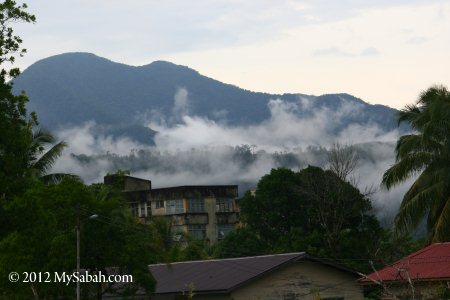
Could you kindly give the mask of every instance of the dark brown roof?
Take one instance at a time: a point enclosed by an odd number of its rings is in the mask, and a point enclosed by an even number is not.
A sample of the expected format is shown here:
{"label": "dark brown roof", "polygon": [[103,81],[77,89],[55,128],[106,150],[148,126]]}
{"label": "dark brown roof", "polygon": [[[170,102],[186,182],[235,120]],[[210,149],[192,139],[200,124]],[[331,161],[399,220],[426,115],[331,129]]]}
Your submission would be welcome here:
{"label": "dark brown roof", "polygon": [[186,292],[193,288],[194,293],[227,293],[251,281],[288,264],[304,259],[319,261],[323,263],[342,270],[352,272],[352,271],[336,265],[332,263],[315,258],[303,252],[293,253],[227,259],[183,262],[168,264],[160,264],[150,265],[149,268],[157,283],[155,294],[181,293]]}
{"label": "dark brown roof", "polygon": [[238,185],[194,185],[192,186],[180,186],[163,188],[151,189],[151,195],[152,199],[168,199],[185,198],[208,197],[227,197],[234,198],[238,196]]}

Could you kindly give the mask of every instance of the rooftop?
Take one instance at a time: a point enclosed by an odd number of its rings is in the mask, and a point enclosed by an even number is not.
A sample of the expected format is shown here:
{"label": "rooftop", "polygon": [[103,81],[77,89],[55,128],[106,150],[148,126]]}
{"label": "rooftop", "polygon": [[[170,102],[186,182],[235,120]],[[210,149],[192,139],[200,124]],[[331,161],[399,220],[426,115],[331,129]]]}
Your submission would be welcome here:
{"label": "rooftop", "polygon": [[189,291],[191,285],[196,293],[227,293],[249,282],[286,265],[302,260],[311,260],[318,261],[336,268],[353,273],[352,271],[329,262],[320,260],[309,255],[304,252],[269,255],[249,257],[224,259],[183,262],[168,264],[157,264],[148,266],[157,283],[155,293],[160,294],[177,293]]}
{"label": "rooftop", "polygon": [[446,280],[450,279],[450,242],[446,242],[444,243],[435,243],[408,256],[390,265],[359,280],[360,283],[365,284],[374,284],[374,281],[385,281],[385,282],[414,280]]}
{"label": "rooftop", "polygon": [[170,197],[174,199],[179,198],[185,198],[208,197],[221,197],[234,198],[238,196],[238,185],[186,185],[184,186],[179,186],[163,188],[152,189],[151,194],[152,198],[165,197]]}

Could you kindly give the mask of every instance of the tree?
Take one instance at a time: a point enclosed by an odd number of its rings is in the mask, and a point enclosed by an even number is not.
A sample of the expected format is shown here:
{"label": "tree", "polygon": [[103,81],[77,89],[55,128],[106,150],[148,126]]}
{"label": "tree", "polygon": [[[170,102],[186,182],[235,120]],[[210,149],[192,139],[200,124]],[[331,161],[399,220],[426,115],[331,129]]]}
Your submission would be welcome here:
{"label": "tree", "polygon": [[251,193],[246,193],[240,202],[241,217],[243,222],[251,229],[258,233],[259,237],[268,244],[275,245],[280,237],[288,234],[293,227],[307,227],[306,204],[300,198],[298,192],[298,174],[289,169],[283,168],[278,169],[272,169],[270,173],[262,177],[258,184],[254,195]]}
{"label": "tree", "polygon": [[266,243],[260,239],[258,235],[253,231],[247,228],[240,228],[233,230],[225,236],[224,240],[219,243],[216,247],[213,255],[217,258],[226,258],[241,257],[259,255],[267,254],[269,250]]}
{"label": "tree", "polygon": [[[374,218],[370,212],[371,208],[370,201],[356,188],[349,183],[343,180],[331,171],[325,171],[320,168],[311,166],[299,172],[299,187],[298,192],[303,201],[308,202],[309,212],[309,225],[306,229],[311,231],[318,228],[322,234],[330,253],[338,253],[343,252],[342,246],[344,241],[352,236],[358,235],[366,230],[365,226]],[[374,229],[382,229],[379,225],[375,224]]]}
{"label": "tree", "polygon": [[[133,283],[129,285],[114,285],[82,284],[83,298],[88,298],[108,292],[124,296],[132,295],[141,287],[148,291],[153,290],[154,282],[147,268],[148,264],[157,262],[162,255],[155,240],[159,240],[152,225],[141,224],[133,217],[120,192],[113,190],[106,186],[98,184],[88,187],[78,181],[65,178],[60,184],[46,185],[38,181],[33,181],[33,186],[27,189],[23,196],[18,197],[7,206],[8,215],[22,217],[10,219],[13,229],[0,242],[0,298],[8,299],[14,297],[21,299],[37,298],[52,299],[74,299],[74,283],[68,285],[57,283],[8,283],[7,278],[8,273],[14,271],[19,273],[32,271],[53,272],[72,274],[76,266],[76,237],[75,230],[77,214],[81,217],[81,266],[92,274],[99,271],[106,275],[110,267],[116,267],[119,273],[133,276]],[[89,219],[94,213],[98,218]]]}
{"label": "tree", "polygon": [[59,181],[66,177],[77,177],[74,175],[59,173],[48,174],[49,169],[52,167],[56,160],[62,153],[62,152],[67,145],[65,142],[57,142],[54,136],[50,132],[41,128],[32,129],[32,140],[29,146],[27,161],[28,163],[27,169],[31,177],[39,179],[47,183],[54,183]]}
{"label": "tree", "polygon": [[22,188],[26,179],[25,173],[27,168],[27,153],[32,140],[31,124],[37,124],[37,119],[35,114],[28,115],[25,106],[28,99],[24,94],[16,95],[12,94],[12,83],[7,81],[19,74],[18,68],[8,68],[5,64],[14,62],[17,55],[22,55],[27,51],[20,47],[22,40],[17,36],[13,36],[13,30],[9,25],[13,23],[21,21],[26,22],[35,22],[35,17],[25,12],[27,6],[24,4],[20,6],[15,3],[15,1],[7,0],[0,4],[0,63],[1,67],[0,76],[0,199],[8,198]]}
{"label": "tree", "polygon": [[396,231],[402,232],[417,228],[426,216],[429,242],[450,241],[450,92],[443,86],[433,86],[422,93],[416,104],[406,106],[399,114],[398,121],[399,125],[404,122],[409,124],[414,131],[413,133],[400,137],[395,148],[396,158],[395,163],[384,173],[382,183],[389,189],[415,175],[420,174],[404,196],[398,213],[395,220]]}
{"label": "tree", "polygon": [[[30,131],[29,122],[26,111],[25,106],[27,99],[25,95],[16,96],[11,93],[11,85],[3,83],[0,78],[0,194],[0,199],[4,199],[15,193],[19,189],[23,186],[24,179],[24,174],[27,168],[28,160],[27,160],[29,149],[32,139],[32,132]],[[31,115],[32,121],[36,116]]]}
{"label": "tree", "polygon": [[2,68],[0,74],[0,199],[8,198],[20,191],[26,186],[25,182],[29,179],[39,178],[47,182],[53,182],[69,175],[63,174],[46,174],[66,145],[63,141],[56,144],[55,138],[47,131],[39,128],[36,113],[28,114],[25,106],[28,100],[25,94],[16,95],[12,94],[12,81],[7,82],[19,74],[19,70],[15,68],[7,69],[6,63],[13,63],[16,57],[24,54],[26,50],[20,46],[22,41],[20,37],[13,35],[13,29],[8,25],[19,21],[28,22],[35,22],[35,17],[25,11],[27,4],[18,5],[13,0],[7,0],[0,4],[0,63]]}
{"label": "tree", "polygon": [[354,171],[358,164],[359,160],[358,154],[353,146],[343,146],[338,143],[333,143],[328,153],[328,161],[330,170],[334,172],[341,180],[347,181],[350,174]]}
{"label": "tree", "polygon": [[19,73],[19,69],[13,68],[9,70],[5,69],[4,63],[13,63],[15,60],[17,55],[22,56],[27,50],[21,47],[22,39],[18,36],[13,35],[13,29],[8,25],[12,23],[16,23],[20,21],[25,22],[35,22],[35,16],[28,13],[24,10],[27,8],[27,4],[18,5],[14,0],[6,0],[2,3],[0,3],[0,64],[2,68],[0,73],[0,77],[3,79],[2,83],[5,83],[7,77],[12,78],[16,77]]}
{"label": "tree", "polygon": [[[240,203],[242,220],[246,225],[245,232],[235,233],[224,240],[225,246],[218,245],[219,255],[236,245],[235,240],[242,240],[241,248],[254,249],[253,245],[262,242],[266,253],[305,251],[323,257],[338,259],[344,259],[346,264],[366,271],[370,266],[365,261],[353,259],[374,257],[383,236],[383,230],[378,221],[372,213],[370,201],[348,182],[344,181],[331,171],[325,171],[320,168],[310,166],[297,173],[287,169],[272,169],[271,173],[262,177],[254,194],[248,193],[241,199]],[[238,239],[244,233],[254,237],[248,244],[244,238]]]}

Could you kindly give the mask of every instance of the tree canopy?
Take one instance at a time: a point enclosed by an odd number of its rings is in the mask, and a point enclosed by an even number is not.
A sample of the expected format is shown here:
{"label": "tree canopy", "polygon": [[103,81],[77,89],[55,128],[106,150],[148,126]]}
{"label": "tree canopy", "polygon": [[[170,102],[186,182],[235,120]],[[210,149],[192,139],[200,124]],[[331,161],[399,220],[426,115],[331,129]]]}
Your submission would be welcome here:
{"label": "tree canopy", "polygon": [[[396,237],[391,235],[389,230],[383,229],[376,218],[372,213],[370,200],[351,184],[343,180],[332,171],[310,166],[298,172],[283,168],[275,169],[261,178],[254,192],[248,192],[240,201],[241,217],[245,227],[231,232],[217,247],[215,253],[216,257],[231,257],[299,251],[305,251],[318,256],[334,259],[348,266],[367,272],[372,271],[369,261],[373,260],[376,267],[388,262],[382,258],[394,259],[399,258],[415,247],[413,242],[406,236]],[[405,243],[399,248],[392,247],[400,239]]]}
{"label": "tree canopy", "polygon": [[6,65],[8,63],[14,63],[16,55],[21,55],[27,51],[20,46],[22,41],[21,38],[13,34],[13,29],[10,25],[15,22],[35,22],[35,17],[25,11],[26,5],[17,5],[15,1],[9,0],[0,3],[0,64],[1,68],[0,75],[0,200],[7,198],[18,190],[23,186],[23,182],[27,168],[27,154],[30,150],[35,151],[36,149],[29,148],[32,143],[32,126],[37,124],[37,118],[35,114],[28,115],[26,109],[25,105],[28,100],[25,94],[15,95],[12,92],[12,83],[7,81],[19,74],[19,70]]}
{"label": "tree canopy", "polygon": [[0,64],[2,67],[0,74],[0,76],[6,83],[5,78],[15,78],[19,73],[19,68],[13,68],[7,69],[4,63],[14,63],[17,55],[22,56],[27,50],[21,47],[22,39],[18,36],[14,35],[11,23],[24,22],[35,22],[35,16],[26,12],[27,6],[26,4],[19,5],[13,0],[4,0],[0,5]]}
{"label": "tree canopy", "polygon": [[[132,215],[120,193],[106,186],[98,184],[89,187],[76,180],[64,179],[60,184],[46,185],[37,181],[21,196],[7,206],[6,211],[8,216],[12,216],[8,221],[10,229],[0,242],[0,278],[7,278],[8,273],[14,271],[19,273],[33,271],[61,272],[72,273],[76,265],[76,236],[75,231],[77,214],[81,218],[81,267],[93,273],[97,271],[107,274],[108,268],[115,267],[120,274],[133,275],[134,284],[124,286],[104,285],[100,286],[83,284],[82,289],[86,298],[97,293],[108,293],[133,294],[140,286],[151,291],[154,284],[146,265],[162,260],[156,230],[152,225],[139,224]],[[0,290],[4,296],[21,294],[23,298],[32,298],[33,294],[45,298],[63,298],[68,299],[74,297],[74,284],[68,286],[60,283],[22,283],[12,284],[1,281]],[[88,218],[93,215],[97,217],[94,219]]]}

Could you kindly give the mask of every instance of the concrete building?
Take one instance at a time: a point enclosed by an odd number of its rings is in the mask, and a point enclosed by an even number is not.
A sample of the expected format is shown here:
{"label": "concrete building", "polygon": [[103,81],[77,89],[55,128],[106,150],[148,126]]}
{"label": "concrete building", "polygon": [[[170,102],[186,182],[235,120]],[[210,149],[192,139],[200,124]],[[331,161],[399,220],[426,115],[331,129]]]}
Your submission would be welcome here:
{"label": "concrete building", "polygon": [[204,239],[209,240],[212,244],[223,237],[236,226],[239,221],[239,215],[236,200],[238,193],[238,189],[236,185],[213,185],[209,186],[184,186],[154,189],[150,193],[149,202],[150,200],[152,211],[152,216],[163,216],[171,221],[173,232],[183,232],[195,239]]}
{"label": "concrete building", "polygon": [[189,295],[194,295],[193,299],[242,300],[277,300],[282,299],[286,300],[307,299],[338,300],[363,300],[363,294],[362,287],[357,284],[358,273],[328,261],[319,259],[302,252],[295,253],[238,258],[214,260],[197,261],[150,265],[149,268],[157,283],[155,293],[149,298],[157,300],[190,299]]}
{"label": "concrete building", "polygon": [[127,176],[108,175],[104,177],[104,183],[118,187],[124,194],[130,206],[132,213],[144,222],[151,218],[165,218],[172,224],[172,230],[177,238],[176,234],[182,232],[195,239],[207,240],[212,244],[221,239],[239,223],[239,210],[236,200],[238,196],[238,189],[237,185],[209,185],[181,186],[164,188],[152,189],[151,181],[139,178]]}

